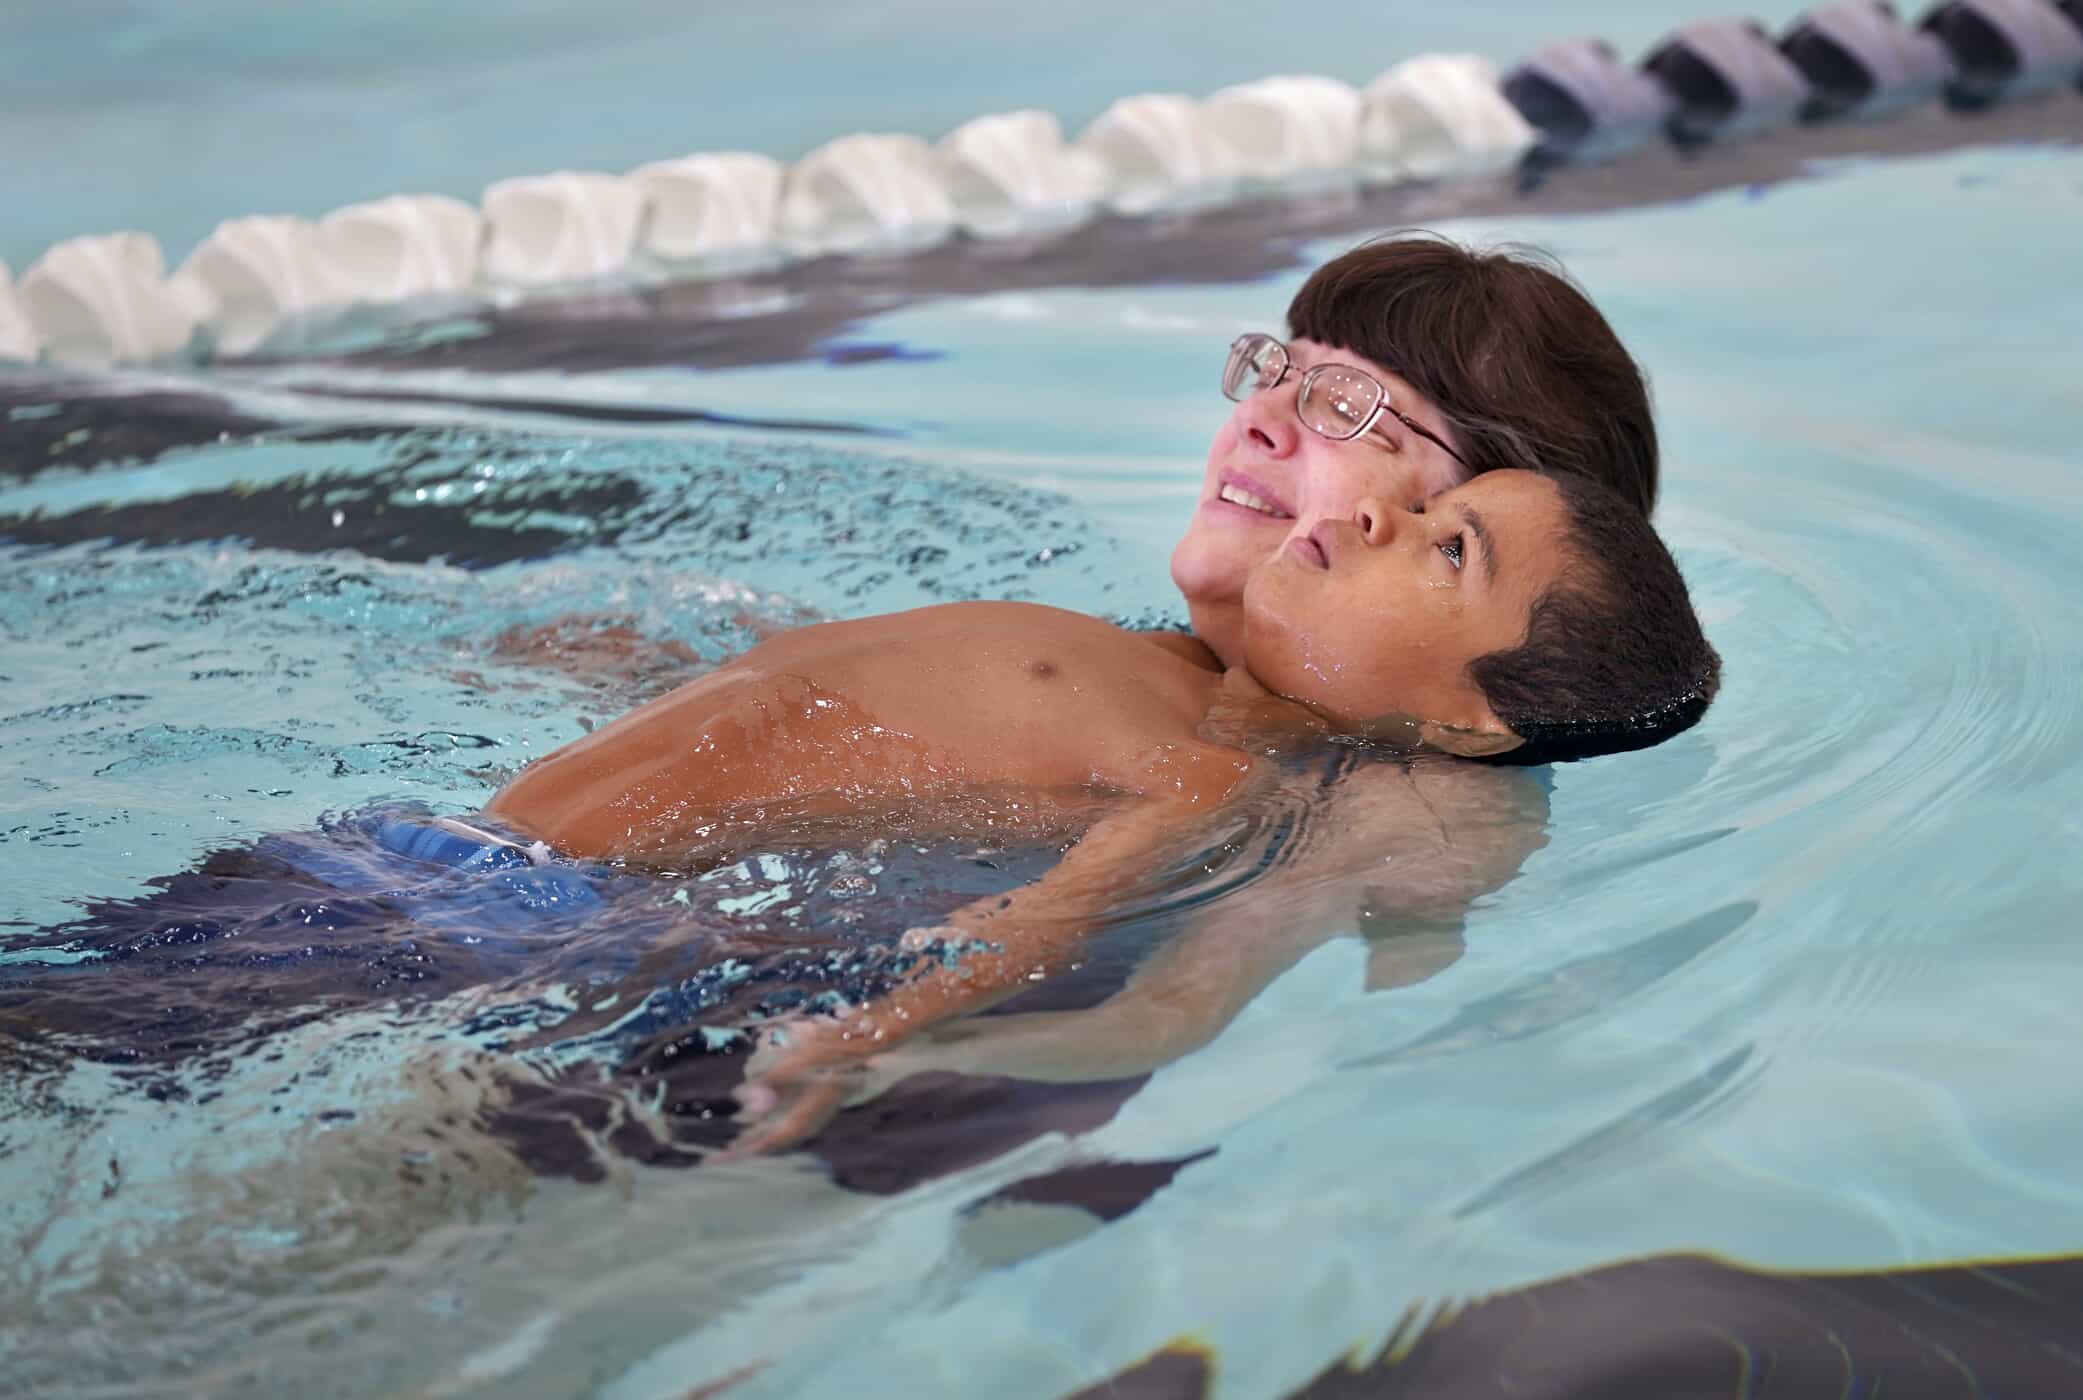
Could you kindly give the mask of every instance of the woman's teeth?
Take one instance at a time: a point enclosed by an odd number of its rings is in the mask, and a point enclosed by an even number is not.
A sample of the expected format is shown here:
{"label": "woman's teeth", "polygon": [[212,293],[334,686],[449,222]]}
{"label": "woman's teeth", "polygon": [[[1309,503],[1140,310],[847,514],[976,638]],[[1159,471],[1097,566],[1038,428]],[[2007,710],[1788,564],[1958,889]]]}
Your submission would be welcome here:
{"label": "woman's teeth", "polygon": [[1219,492],[1219,499],[1225,502],[1239,505],[1251,510],[1271,516],[1284,516],[1284,512],[1272,503],[1238,486],[1231,484],[1222,486]]}

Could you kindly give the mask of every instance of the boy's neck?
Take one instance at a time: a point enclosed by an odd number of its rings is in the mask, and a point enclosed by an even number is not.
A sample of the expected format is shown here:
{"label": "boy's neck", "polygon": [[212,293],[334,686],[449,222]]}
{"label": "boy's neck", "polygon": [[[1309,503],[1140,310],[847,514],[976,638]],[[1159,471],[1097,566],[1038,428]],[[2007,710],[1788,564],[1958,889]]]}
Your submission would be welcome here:
{"label": "boy's neck", "polygon": [[1210,740],[1242,748],[1256,748],[1270,742],[1319,739],[1333,732],[1331,724],[1306,706],[1271,692],[1242,665],[1231,666],[1213,681],[1209,710],[1200,727],[1202,735]]}

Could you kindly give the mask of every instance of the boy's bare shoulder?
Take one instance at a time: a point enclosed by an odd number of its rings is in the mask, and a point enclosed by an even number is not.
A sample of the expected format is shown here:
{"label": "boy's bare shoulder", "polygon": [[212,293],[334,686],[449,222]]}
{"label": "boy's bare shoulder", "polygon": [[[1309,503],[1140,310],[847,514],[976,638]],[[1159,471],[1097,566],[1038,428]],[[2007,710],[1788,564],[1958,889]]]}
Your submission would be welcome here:
{"label": "boy's bare shoulder", "polygon": [[1489,766],[1452,757],[1423,755],[1403,763],[1366,763],[1347,772],[1331,790],[1320,861],[1326,870],[1372,871],[1385,876],[1391,904],[1408,911],[1453,909],[1508,880],[1526,858],[1546,843],[1547,791],[1526,769]]}
{"label": "boy's bare shoulder", "polygon": [[1527,769],[1490,765],[1450,756],[1425,754],[1403,764],[1370,765],[1355,772],[1345,788],[1355,816],[1369,814],[1379,818],[1394,814],[1396,828],[1446,846],[1482,845],[1484,835],[1501,831],[1538,832],[1544,830],[1548,808],[1546,788]]}

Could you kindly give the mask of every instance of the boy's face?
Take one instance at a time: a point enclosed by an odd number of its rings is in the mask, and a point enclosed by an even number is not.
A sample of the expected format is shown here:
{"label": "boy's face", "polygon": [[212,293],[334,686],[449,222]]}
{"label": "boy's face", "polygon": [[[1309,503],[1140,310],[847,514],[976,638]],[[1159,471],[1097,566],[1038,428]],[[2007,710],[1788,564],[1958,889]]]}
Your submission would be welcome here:
{"label": "boy's face", "polygon": [[1311,533],[1299,534],[1252,572],[1243,594],[1244,664],[1266,688],[1306,704],[1348,729],[1362,730],[1392,716],[1481,735],[1509,735],[1466,672],[1471,660],[1523,641],[1534,603],[1566,570],[1566,519],[1559,493],[1545,478],[1523,470],[1490,472],[1423,502],[1421,510],[1368,498],[1343,520],[1323,520]]}
{"label": "boy's face", "polygon": [[[1238,402],[1211,445],[1199,504],[1171,558],[1172,578],[1188,602],[1195,633],[1228,665],[1242,661],[1244,589],[1254,569],[1293,540],[1306,538],[1327,519],[1349,520],[1360,501],[1374,497],[1398,507],[1428,498],[1460,482],[1467,473],[1448,453],[1384,413],[1371,431],[1349,441],[1332,441],[1306,428],[1295,414],[1301,373],[1322,362],[1347,363],[1372,375],[1384,386],[1393,405],[1451,443],[1451,431],[1437,407],[1388,369],[1353,353],[1298,338],[1287,345],[1294,368],[1282,384]],[[1256,499],[1257,505],[1223,500],[1224,489]]]}

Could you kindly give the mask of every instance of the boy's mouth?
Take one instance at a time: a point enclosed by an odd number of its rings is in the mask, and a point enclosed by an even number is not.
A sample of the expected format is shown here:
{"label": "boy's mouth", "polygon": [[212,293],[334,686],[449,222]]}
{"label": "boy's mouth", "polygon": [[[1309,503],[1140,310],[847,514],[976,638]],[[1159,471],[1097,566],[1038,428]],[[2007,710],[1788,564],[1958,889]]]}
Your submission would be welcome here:
{"label": "boy's mouth", "polygon": [[1300,561],[1307,566],[1326,571],[1330,566],[1330,557],[1327,545],[1325,526],[1319,525],[1317,529],[1306,535],[1295,536],[1290,539],[1288,547]]}

